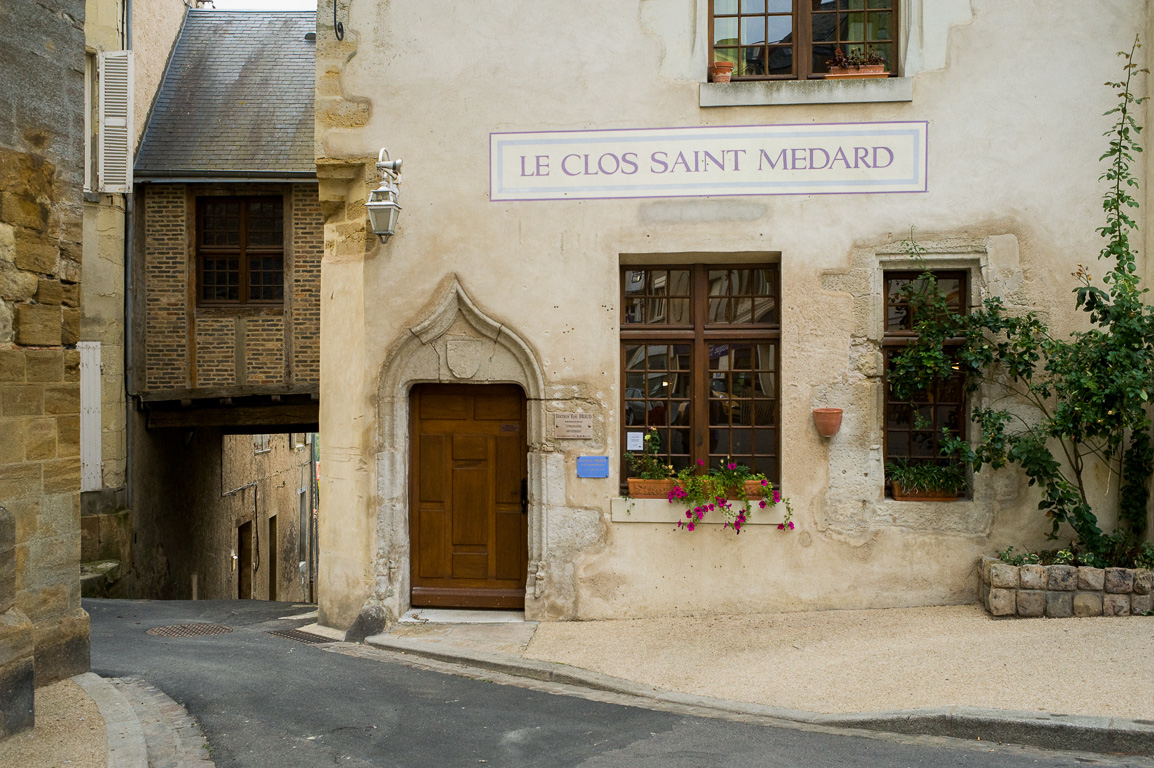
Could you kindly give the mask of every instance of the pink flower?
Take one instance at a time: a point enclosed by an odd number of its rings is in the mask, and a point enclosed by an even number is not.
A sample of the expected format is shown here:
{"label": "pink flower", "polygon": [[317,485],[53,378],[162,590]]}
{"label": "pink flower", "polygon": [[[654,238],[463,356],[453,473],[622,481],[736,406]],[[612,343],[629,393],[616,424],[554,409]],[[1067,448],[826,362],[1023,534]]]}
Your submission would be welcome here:
{"label": "pink flower", "polygon": [[768,480],[764,479],[761,481],[761,485],[764,487],[768,486]]}
{"label": "pink flower", "polygon": [[795,529],[794,528],[794,524],[793,521],[790,521],[788,524],[788,528],[791,530]]}
{"label": "pink flower", "polygon": [[689,522],[686,526],[687,530],[692,531],[694,530],[695,526],[693,522]]}
{"label": "pink flower", "polygon": [[775,490],[773,493],[773,500],[775,504],[781,502],[781,495],[780,491]]}
{"label": "pink flower", "polygon": [[704,466],[704,461],[699,459],[697,462],[698,466]]}
{"label": "pink flower", "polygon": [[688,518],[692,517],[692,514],[688,509],[685,514],[686,517]]}
{"label": "pink flower", "polygon": [[732,470],[736,469],[736,464],[734,463],[729,463],[728,466],[728,470]]}
{"label": "pink flower", "polygon": [[784,530],[785,528],[785,527],[784,523],[778,525],[778,530]]}
{"label": "pink flower", "polygon": [[767,505],[767,503],[764,499],[759,502],[759,505],[761,509],[765,509]]}
{"label": "pink flower", "polygon": [[703,511],[698,511],[697,515],[697,519],[699,520],[703,519],[704,513]]}

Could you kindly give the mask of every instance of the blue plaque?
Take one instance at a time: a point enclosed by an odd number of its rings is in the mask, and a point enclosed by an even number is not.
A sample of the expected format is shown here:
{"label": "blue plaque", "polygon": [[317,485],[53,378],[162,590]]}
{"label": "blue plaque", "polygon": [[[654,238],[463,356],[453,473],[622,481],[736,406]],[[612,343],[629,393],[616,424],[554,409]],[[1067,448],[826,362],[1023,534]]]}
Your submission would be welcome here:
{"label": "blue plaque", "polygon": [[607,478],[609,475],[609,460],[607,456],[579,456],[577,459],[577,476],[580,478]]}

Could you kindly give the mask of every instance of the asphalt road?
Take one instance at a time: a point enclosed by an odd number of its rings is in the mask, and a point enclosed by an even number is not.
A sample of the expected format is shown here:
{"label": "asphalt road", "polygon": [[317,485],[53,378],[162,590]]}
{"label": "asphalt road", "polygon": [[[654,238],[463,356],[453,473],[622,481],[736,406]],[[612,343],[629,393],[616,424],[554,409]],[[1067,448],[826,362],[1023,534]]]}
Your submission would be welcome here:
{"label": "asphalt road", "polygon": [[[290,604],[252,601],[83,601],[91,616],[92,671],[106,677],[139,676],[181,703],[205,730],[217,768],[316,768],[320,766],[378,767],[545,766],[698,768],[793,767],[989,766],[993,767],[1117,765],[1154,766],[1154,761],[1067,753],[921,737],[867,736],[692,716],[590,699],[560,686],[539,690],[421,669],[398,661],[349,655],[267,634],[271,630],[299,628],[312,620],[280,620],[310,610]],[[153,627],[196,622],[218,623],[234,628],[230,634],[187,638],[154,637],[145,633]]]}

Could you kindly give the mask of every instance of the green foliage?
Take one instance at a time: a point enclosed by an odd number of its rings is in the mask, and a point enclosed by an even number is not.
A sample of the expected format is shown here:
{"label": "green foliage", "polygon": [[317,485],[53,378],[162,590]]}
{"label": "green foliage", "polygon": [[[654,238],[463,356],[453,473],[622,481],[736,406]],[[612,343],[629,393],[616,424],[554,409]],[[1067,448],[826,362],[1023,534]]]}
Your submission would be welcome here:
{"label": "green foliage", "polygon": [[957,493],[964,491],[967,486],[965,466],[958,463],[941,464],[900,460],[899,461],[887,463],[885,467],[885,475],[888,482],[897,482],[905,491],[920,492],[941,491]]}
{"label": "green foliage", "polygon": [[783,502],[787,514],[778,529],[793,529],[791,503],[760,473],[754,473],[749,467],[736,463],[729,456],[715,467],[705,467],[702,461],[698,461],[698,467],[706,471],[699,473],[695,468],[687,467],[677,473],[677,486],[669,495],[669,503],[679,503],[691,508],[685,512],[686,519],[678,522],[678,527],[692,532],[709,511],[719,510],[725,518],[725,527],[732,527],[738,534],[752,512],[752,505],[744,484],[750,481],[758,482],[762,490],[762,497],[758,502],[759,508],[763,509]]}
{"label": "green foliage", "polygon": [[639,454],[631,452],[625,454],[630,476],[645,479],[666,479],[673,476],[673,467],[665,462],[665,457],[660,455],[660,438],[656,427],[651,427],[644,435],[643,452]]}
{"label": "green foliage", "polygon": [[[1125,54],[1125,80],[1107,84],[1117,91],[1118,105],[1105,114],[1117,117],[1108,133],[1107,169],[1099,179],[1109,186],[1102,201],[1107,223],[1097,230],[1106,241],[1098,258],[1107,265],[1100,286],[1093,284],[1089,269],[1078,267],[1075,306],[1087,313],[1092,328],[1057,339],[1034,312],[1010,315],[999,298],[991,297],[967,314],[952,312],[929,271],[907,287],[907,299],[913,308],[919,337],[894,359],[889,378],[897,396],[906,400],[960,369],[968,393],[998,394],[989,407],[975,407],[970,416],[979,429],[969,442],[945,435],[942,452],[978,470],[1016,464],[1044,494],[1038,508],[1051,520],[1050,538],[1056,538],[1063,522],[1076,532],[1075,556],[1085,565],[1134,559],[1144,536],[1149,482],[1154,463],[1148,390],[1154,383],[1154,308],[1144,302],[1129,234],[1137,226],[1129,211],[1139,206],[1131,191],[1139,185],[1129,166],[1142,147],[1136,141],[1141,130],[1132,113],[1145,99],[1132,95],[1131,80],[1140,70],[1133,59],[1138,40],[1130,52]],[[1111,482],[1120,485],[1117,533],[1103,534],[1087,496],[1088,470],[1096,461],[1110,469]],[[914,241],[912,236],[902,245],[908,255],[920,260],[926,251]],[[1017,401],[1011,408],[1002,406],[1007,397]]]}

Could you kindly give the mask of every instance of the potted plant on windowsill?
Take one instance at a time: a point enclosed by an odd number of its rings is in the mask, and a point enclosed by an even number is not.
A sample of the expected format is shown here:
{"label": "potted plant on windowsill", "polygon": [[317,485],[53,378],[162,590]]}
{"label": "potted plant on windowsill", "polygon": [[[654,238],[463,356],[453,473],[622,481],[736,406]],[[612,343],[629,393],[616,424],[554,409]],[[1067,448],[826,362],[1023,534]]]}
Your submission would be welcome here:
{"label": "potted plant on windowsill", "polygon": [[[727,457],[715,468],[711,467],[703,474],[698,474],[694,468],[688,467],[677,473],[676,486],[669,494],[669,502],[686,505],[685,519],[678,522],[678,527],[692,532],[708,512],[719,510],[725,518],[724,527],[732,527],[738,534],[752,512],[752,501],[757,500],[761,509],[784,502],[787,512],[778,529],[793,529],[792,509],[788,500],[775,490],[763,474],[757,473]],[[704,462],[699,460],[698,467],[704,467]]]}
{"label": "potted plant on windowsill", "polygon": [[959,463],[943,464],[900,460],[886,464],[885,471],[886,481],[891,484],[894,499],[900,501],[955,501],[967,485],[965,466]]}
{"label": "potted plant on windowsill", "polygon": [[660,445],[660,437],[655,426],[650,428],[644,435],[643,449],[641,453],[626,452],[626,458],[630,475],[627,479],[629,496],[633,498],[667,498],[676,485],[672,465],[667,464],[664,457],[659,455]]}
{"label": "potted plant on windowsill", "polygon": [[731,81],[732,72],[734,68],[734,62],[726,61],[714,61],[709,68],[709,76],[711,81],[717,83],[727,83]]}
{"label": "potted plant on windowsill", "polygon": [[874,49],[859,50],[847,55],[840,46],[835,51],[834,57],[826,61],[829,70],[826,75],[826,79],[853,79],[884,78],[889,76],[885,57]]}

